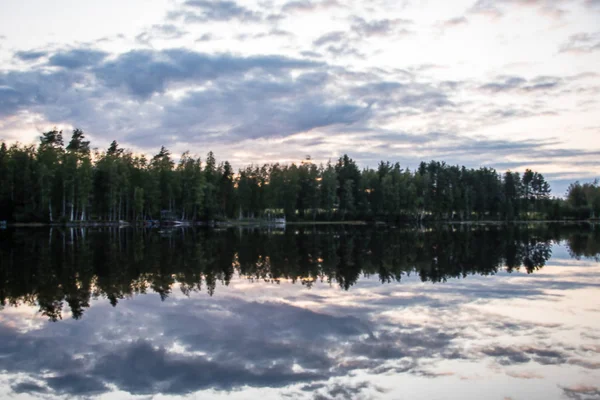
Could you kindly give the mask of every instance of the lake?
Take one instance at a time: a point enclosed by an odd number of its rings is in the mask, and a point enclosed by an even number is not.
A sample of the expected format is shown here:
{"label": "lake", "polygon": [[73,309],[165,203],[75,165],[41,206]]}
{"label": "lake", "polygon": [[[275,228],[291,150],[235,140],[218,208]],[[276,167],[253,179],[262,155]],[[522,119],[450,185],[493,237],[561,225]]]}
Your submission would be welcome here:
{"label": "lake", "polygon": [[288,226],[284,229],[257,228],[146,230],[104,228],[84,229],[53,228],[0,230],[0,398],[52,398],[148,399],[152,398],[259,399],[600,399],[600,225],[523,224],[511,226],[445,225],[429,228],[345,226]]}

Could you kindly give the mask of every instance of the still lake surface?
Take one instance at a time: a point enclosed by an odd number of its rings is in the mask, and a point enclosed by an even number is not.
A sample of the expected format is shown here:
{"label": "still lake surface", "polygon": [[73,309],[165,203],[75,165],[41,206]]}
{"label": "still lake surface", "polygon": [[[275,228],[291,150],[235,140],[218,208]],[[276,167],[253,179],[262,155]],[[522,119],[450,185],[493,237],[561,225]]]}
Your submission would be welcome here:
{"label": "still lake surface", "polygon": [[539,225],[503,227],[462,225],[423,229],[334,226],[289,226],[285,229],[182,229],[169,231],[122,229],[12,229],[0,231],[0,398],[66,398],[147,399],[151,398],[254,399],[599,399],[600,393],[600,227],[588,225]]}

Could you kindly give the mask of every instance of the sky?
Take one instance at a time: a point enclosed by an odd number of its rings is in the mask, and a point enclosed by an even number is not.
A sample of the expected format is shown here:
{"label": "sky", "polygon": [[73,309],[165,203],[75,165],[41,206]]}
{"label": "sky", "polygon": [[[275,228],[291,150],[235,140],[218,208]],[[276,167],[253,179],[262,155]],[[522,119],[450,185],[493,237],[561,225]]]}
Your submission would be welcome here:
{"label": "sky", "polygon": [[570,181],[589,181],[600,176],[600,0],[463,0],[449,1],[374,0],[368,1],[311,0],[274,1],[144,0],[89,2],[70,0],[4,0],[0,2],[0,140],[30,143],[55,126],[68,132],[76,127],[84,130],[94,146],[105,149],[113,139],[132,151],[155,155],[163,144],[176,155],[187,150],[202,157],[211,149],[220,160],[228,160],[236,167],[265,162],[297,162],[308,156],[320,163],[347,153],[363,167],[376,167],[380,159],[396,162],[414,169],[420,161],[438,160],[470,167],[490,166],[502,171],[530,168],[542,172],[551,183],[554,195],[562,196]]}

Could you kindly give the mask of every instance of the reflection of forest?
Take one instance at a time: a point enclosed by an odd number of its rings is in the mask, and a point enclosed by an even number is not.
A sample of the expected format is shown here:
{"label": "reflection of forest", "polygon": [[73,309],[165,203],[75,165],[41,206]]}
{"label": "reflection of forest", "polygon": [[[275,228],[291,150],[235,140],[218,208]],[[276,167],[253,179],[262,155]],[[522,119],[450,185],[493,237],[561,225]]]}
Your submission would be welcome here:
{"label": "reflection of forest", "polygon": [[316,280],[337,284],[347,290],[362,276],[378,275],[381,282],[400,281],[403,274],[418,274],[423,281],[438,282],[471,274],[492,275],[505,267],[509,272],[522,267],[529,273],[544,266],[551,255],[552,241],[566,240],[573,257],[596,257],[600,252],[600,232],[596,229],[547,225],[502,227],[498,226],[478,227],[464,225],[457,227],[447,226],[433,230],[397,230],[339,226],[319,227],[301,227],[271,234],[264,230],[237,230],[215,231],[199,229],[176,230],[167,235],[151,230],[116,229],[70,230],[20,230],[0,232],[0,296],[3,305],[38,304],[43,314],[54,320],[61,318],[63,302],[68,304],[75,318],[81,317],[91,298],[105,297],[114,305],[122,298],[151,290],[166,298],[177,281],[185,294],[205,288],[212,296],[218,280],[227,286],[234,273],[251,280],[278,281],[285,278],[309,286]]}

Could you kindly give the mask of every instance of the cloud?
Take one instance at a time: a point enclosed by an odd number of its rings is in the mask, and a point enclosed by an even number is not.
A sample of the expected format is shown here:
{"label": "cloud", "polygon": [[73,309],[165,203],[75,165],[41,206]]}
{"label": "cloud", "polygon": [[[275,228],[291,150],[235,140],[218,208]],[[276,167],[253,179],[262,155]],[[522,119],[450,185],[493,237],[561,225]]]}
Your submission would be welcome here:
{"label": "cloud", "polygon": [[461,17],[457,17],[442,21],[441,26],[445,28],[449,28],[458,26],[468,24],[468,19],[464,16],[459,16]]}
{"label": "cloud", "polygon": [[79,373],[74,373],[70,374],[66,374],[47,378],[46,383],[49,388],[56,393],[62,395],[71,395],[75,394],[79,396],[84,395],[100,394],[106,392],[107,388],[101,380],[95,377],[83,375]]}
{"label": "cloud", "polygon": [[191,23],[215,21],[218,22],[224,22],[233,20],[237,20],[247,22],[258,22],[263,18],[262,14],[256,11],[251,10],[232,1],[223,1],[219,0],[215,1],[201,0],[188,0],[183,3],[183,9],[168,13],[168,19],[173,20],[177,20],[181,19],[185,22]]}
{"label": "cloud", "polygon": [[212,55],[181,49],[171,49],[162,51],[136,50],[123,54],[115,59],[98,66],[95,70],[96,76],[111,88],[125,87],[131,94],[141,98],[147,98],[155,93],[162,93],[168,88],[170,84],[192,82],[199,84],[225,76],[234,76],[255,71],[259,71],[268,75],[277,76],[288,73],[292,69],[305,69],[318,66],[316,62],[289,58],[281,56],[260,56],[240,57],[226,54],[218,55]]}
{"label": "cloud", "polygon": [[121,389],[133,394],[152,394],[158,392],[172,394],[184,394],[210,388],[222,390],[230,390],[244,386],[275,387],[283,387],[292,384],[324,379],[324,375],[309,372],[303,373],[293,372],[291,364],[281,362],[262,367],[255,364],[251,367],[247,364],[240,364],[234,360],[227,360],[219,357],[210,359],[200,356],[188,356],[168,352],[163,348],[156,348],[145,341],[139,341],[103,356],[93,368],[93,374],[107,380]]}
{"label": "cloud", "polygon": [[216,39],[216,36],[210,33],[207,33],[203,34],[195,40],[197,41],[195,42],[204,42],[211,41]]}
{"label": "cloud", "polygon": [[412,24],[412,21],[404,19],[376,19],[368,21],[361,17],[354,17],[353,20],[352,28],[358,35],[367,37],[376,36],[403,35],[409,35],[411,32],[405,28],[400,28]]}
{"label": "cloud", "polygon": [[49,65],[69,69],[76,69],[86,67],[91,67],[96,65],[107,57],[108,53],[98,50],[81,48],[83,49],[75,49],[57,52],[49,57]]}
{"label": "cloud", "polygon": [[533,372],[516,372],[511,371],[507,372],[508,376],[519,379],[531,380],[532,379],[543,379],[545,378],[541,375]]}
{"label": "cloud", "polygon": [[368,397],[363,397],[365,392],[369,390],[374,391],[379,394],[387,392],[385,390],[367,381],[351,383],[350,382],[338,383],[337,382],[325,387],[325,390],[317,390],[322,388],[321,385],[310,385],[310,390],[314,392],[313,400],[323,400],[346,399],[357,399],[370,398]]}
{"label": "cloud", "polygon": [[479,14],[491,17],[497,18],[502,16],[504,14],[496,6],[495,0],[477,0],[477,2],[469,9],[469,13],[475,14]]}
{"label": "cloud", "polygon": [[34,381],[30,380],[27,380],[12,384],[11,387],[12,391],[18,394],[25,393],[30,395],[33,393],[48,393],[49,389],[46,387],[41,385]]}
{"label": "cloud", "polygon": [[453,107],[454,105],[450,99],[446,89],[440,88],[430,84],[410,82],[404,83],[393,81],[383,81],[375,83],[369,83],[352,88],[351,92],[368,103],[378,104],[382,108],[380,112],[395,112],[395,115],[404,113],[411,109],[426,113],[431,112],[443,107]]}
{"label": "cloud", "polygon": [[595,33],[581,33],[570,36],[568,41],[560,47],[560,53],[571,53],[582,54],[589,53],[600,50],[600,31]]}
{"label": "cloud", "polygon": [[359,44],[363,38],[359,36],[355,36],[355,33],[351,34],[341,31],[332,31],[322,35],[313,41],[313,45],[317,48],[328,53],[331,57],[342,57],[346,56],[351,57],[364,58],[365,56],[359,49]]}
{"label": "cloud", "polygon": [[27,51],[19,51],[14,54],[14,56],[22,61],[30,62],[39,60],[39,59],[47,56],[49,52],[45,51],[42,51],[31,50]]}
{"label": "cloud", "polygon": [[583,385],[576,385],[568,387],[562,387],[563,393],[566,398],[574,400],[592,400],[600,398],[600,388],[595,386]]}
{"label": "cloud", "polygon": [[326,47],[325,49],[330,55],[339,57],[342,56],[355,57],[359,58],[363,58],[366,56],[356,48],[348,43],[344,43],[339,45],[331,45]]}
{"label": "cloud", "polygon": [[527,92],[531,92],[544,91],[557,88],[562,84],[562,79],[557,77],[537,77],[529,81],[524,78],[517,76],[499,76],[496,81],[482,85],[478,88],[482,90],[496,93],[501,92],[512,92],[516,91]]}
{"label": "cloud", "polygon": [[181,132],[196,132],[200,138],[213,132],[217,133],[220,140],[228,142],[232,140],[283,137],[321,127],[339,124],[351,124],[367,118],[369,114],[368,106],[355,102],[330,99],[323,95],[322,86],[327,83],[328,74],[306,73],[295,79],[283,79],[279,81],[257,79],[249,81],[231,81],[227,86],[189,93],[178,102],[166,107],[164,119],[161,124],[169,129]]}
{"label": "cloud", "polygon": [[322,58],[323,56],[322,54],[312,51],[303,51],[299,53],[303,56],[311,58]]}
{"label": "cloud", "polygon": [[341,31],[334,31],[325,34],[316,39],[313,43],[316,46],[320,46],[324,45],[328,43],[336,43],[342,41],[345,37],[345,33]]}
{"label": "cloud", "polygon": [[13,115],[22,110],[31,109],[35,110],[39,106],[57,104],[60,98],[72,89],[75,84],[82,81],[83,77],[66,70],[59,70],[57,71],[18,71],[0,72],[0,116],[8,116]]}
{"label": "cloud", "polygon": [[469,13],[485,15],[496,18],[502,17],[507,12],[507,8],[511,6],[516,7],[531,7],[536,8],[541,15],[544,15],[559,19],[568,13],[564,10],[559,8],[558,5],[567,2],[563,0],[479,0],[469,9]]}
{"label": "cloud", "polygon": [[140,43],[145,44],[150,44],[154,40],[169,40],[178,39],[186,35],[187,32],[172,24],[162,24],[160,25],[154,25],[146,31],[141,33],[136,36],[136,40]]}
{"label": "cloud", "polygon": [[335,0],[322,0],[318,1],[302,0],[295,1],[290,1],[286,3],[282,6],[281,11],[284,13],[311,12],[326,9],[342,7],[342,4]]}
{"label": "cloud", "polygon": [[266,32],[255,33],[253,34],[249,33],[245,33],[237,35],[236,38],[239,40],[246,40],[250,38],[253,39],[258,39],[268,37],[292,37],[295,35],[289,31],[284,30],[276,28],[272,28],[272,29]]}
{"label": "cloud", "polygon": [[[310,345],[316,341],[330,341],[332,337],[354,338],[368,331],[368,325],[353,317],[337,317],[283,304],[246,302],[232,299],[213,304],[222,309],[223,313],[201,312],[180,313],[179,309],[161,315],[161,325],[169,339],[162,341],[158,335],[135,341],[119,340],[111,335],[93,344],[94,354],[81,359],[77,353],[86,350],[86,341],[76,338],[93,327],[83,324],[67,326],[63,334],[76,335],[69,345],[58,345],[54,340],[36,335],[22,335],[3,326],[1,332],[0,355],[18,352],[18,357],[12,357],[9,370],[30,375],[36,379],[13,385],[14,389],[80,396],[107,392],[110,385],[133,394],[185,394],[205,389],[230,390],[247,386],[279,388],[292,384],[325,381],[338,374],[335,360],[327,354],[326,348]],[[187,351],[181,353],[169,351],[166,347],[174,337]],[[49,357],[33,355],[50,344],[55,349]],[[293,371],[294,363],[313,372]],[[0,360],[0,367],[7,370],[8,365]],[[86,321],[92,321],[93,313],[88,313]],[[263,321],[253,327],[249,321]],[[109,332],[105,331],[96,336],[96,340]],[[266,331],[271,332],[268,340],[263,336]],[[121,327],[129,329],[131,324],[127,323]],[[41,375],[41,369],[50,373]],[[231,312],[239,317],[230,318]]]}

